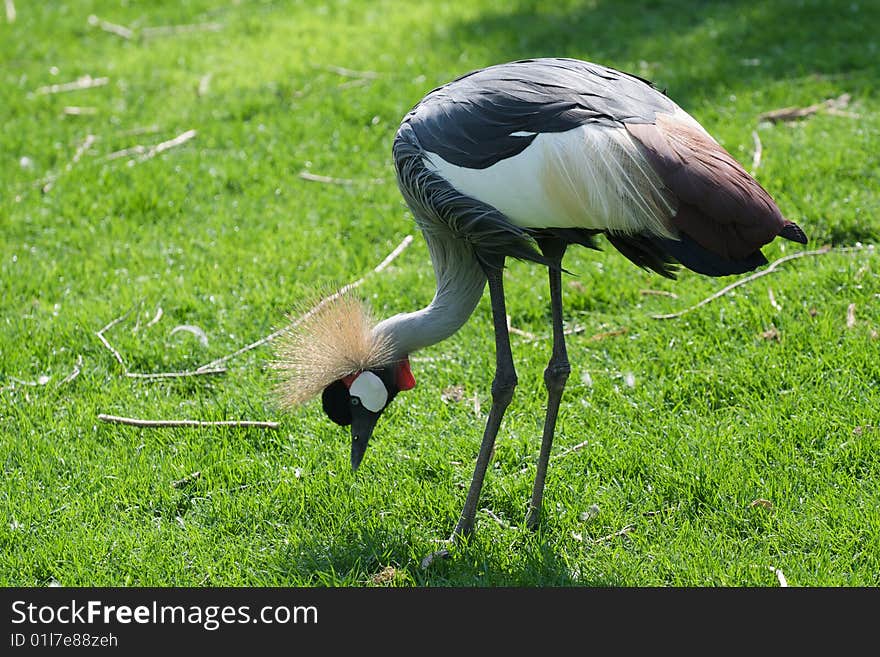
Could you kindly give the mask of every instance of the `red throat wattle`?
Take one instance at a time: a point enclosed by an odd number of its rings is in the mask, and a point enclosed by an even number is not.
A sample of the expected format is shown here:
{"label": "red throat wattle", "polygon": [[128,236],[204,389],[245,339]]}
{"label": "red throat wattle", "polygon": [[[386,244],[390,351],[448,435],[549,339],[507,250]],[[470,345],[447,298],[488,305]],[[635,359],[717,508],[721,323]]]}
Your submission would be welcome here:
{"label": "red throat wattle", "polygon": [[416,383],[410,367],[409,359],[406,357],[399,362],[396,372],[396,385],[400,391],[409,390],[415,387]]}

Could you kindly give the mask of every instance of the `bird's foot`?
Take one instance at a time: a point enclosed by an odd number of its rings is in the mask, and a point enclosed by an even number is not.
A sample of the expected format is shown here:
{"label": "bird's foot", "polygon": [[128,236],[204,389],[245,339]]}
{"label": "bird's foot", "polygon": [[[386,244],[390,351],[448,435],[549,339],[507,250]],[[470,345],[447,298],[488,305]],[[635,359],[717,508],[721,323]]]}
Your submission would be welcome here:
{"label": "bird's foot", "polygon": [[435,561],[447,559],[451,557],[451,553],[450,548],[460,543],[462,539],[472,533],[473,524],[463,524],[460,520],[449,539],[438,541],[447,546],[428,555],[422,559],[421,564],[422,571],[428,569]]}
{"label": "bird's foot", "polygon": [[[450,550],[446,548],[441,549],[431,553],[424,557],[421,562],[421,569],[426,570],[431,567],[434,562],[440,559],[448,559],[451,555]],[[447,543],[451,541],[443,541]]]}
{"label": "bird's foot", "polygon": [[532,531],[537,531],[540,523],[540,515],[541,509],[530,504],[528,510],[525,523],[527,528]]}

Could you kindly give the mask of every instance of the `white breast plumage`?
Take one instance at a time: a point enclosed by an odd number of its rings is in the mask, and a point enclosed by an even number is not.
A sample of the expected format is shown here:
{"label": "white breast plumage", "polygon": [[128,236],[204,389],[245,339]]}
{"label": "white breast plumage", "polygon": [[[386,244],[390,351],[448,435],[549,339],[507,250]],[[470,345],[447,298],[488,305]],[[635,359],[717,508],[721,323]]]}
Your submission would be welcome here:
{"label": "white breast plumage", "polygon": [[647,231],[660,236],[670,237],[669,219],[676,213],[675,201],[625,129],[594,124],[586,124],[564,132],[538,134],[529,146],[519,153],[483,169],[473,169],[449,163],[436,153],[426,152],[425,165],[440,175],[459,191],[498,209],[518,226],[532,228],[560,227],[612,230],[630,234]]}

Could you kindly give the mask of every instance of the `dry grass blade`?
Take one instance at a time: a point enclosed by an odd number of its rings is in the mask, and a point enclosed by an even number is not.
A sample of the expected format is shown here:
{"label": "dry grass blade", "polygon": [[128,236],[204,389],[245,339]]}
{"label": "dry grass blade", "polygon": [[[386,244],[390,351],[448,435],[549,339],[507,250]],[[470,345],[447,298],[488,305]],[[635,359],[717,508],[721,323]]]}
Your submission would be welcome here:
{"label": "dry grass blade", "polygon": [[81,371],[83,361],[81,353],[79,354],[73,369],[58,385],[63,385],[72,381],[78,377]]}
{"label": "dry grass blade", "polygon": [[[102,343],[111,353],[121,366],[126,377],[143,380],[153,380],[177,378],[226,373],[225,367],[203,367],[196,370],[190,370],[170,372],[147,373],[131,372],[126,365],[120,353],[109,341],[104,334],[125,319],[134,309],[134,306],[125,313],[110,322],[97,332],[96,335]],[[159,308],[157,314],[148,326],[157,321],[161,314],[161,308]]]}
{"label": "dry grass blade", "polygon": [[678,295],[672,292],[660,290],[643,289],[638,292],[642,295],[647,296],[663,296],[677,299]]}
{"label": "dry grass blade", "polygon": [[788,587],[788,583],[786,578],[782,570],[773,566],[769,566],[769,568],[776,576],[780,586],[784,588]]}
{"label": "dry grass blade", "polygon": [[847,308],[846,317],[846,328],[853,328],[856,323],[855,310],[856,306],[855,303],[850,303]]}
{"label": "dry grass blade", "polygon": [[572,447],[566,449],[561,452],[553,457],[552,456],[552,460],[555,461],[568,455],[576,452],[588,446],[590,442],[589,440],[586,440]]}
{"label": "dry grass blade", "polygon": [[501,527],[504,529],[510,529],[510,523],[500,517],[496,514],[489,508],[482,508],[480,512],[484,513]]}
{"label": "dry grass blade", "polygon": [[[73,166],[80,160],[82,156],[94,143],[96,139],[95,135],[88,134],[83,141],[78,147],[70,161],[65,165],[64,172],[68,172],[72,170]],[[43,193],[48,193],[60,174],[51,174],[45,178],[41,188]]]}
{"label": "dry grass blade", "polygon": [[617,531],[607,535],[594,539],[593,538],[593,543],[597,543],[606,541],[620,536],[624,536],[630,533],[635,529],[635,525],[629,525]]}
{"label": "dry grass blade", "polygon": [[178,480],[173,481],[171,484],[172,487],[178,489],[185,488],[191,485],[201,477],[201,471],[196,471]]}
{"label": "dry grass blade", "polygon": [[753,130],[752,135],[754,146],[751,174],[754,175],[761,163],[763,149],[761,140],[757,130]]}
{"label": "dry grass blade", "polygon": [[160,321],[164,313],[163,309],[158,305],[156,312],[154,316],[145,326],[145,328],[149,328],[154,325]]}
{"label": "dry grass blade", "polygon": [[[586,338],[585,342],[597,342],[608,338],[626,334],[629,330],[626,326],[620,328],[598,333]],[[519,333],[528,338],[530,342],[546,339],[551,339],[552,336],[546,336],[540,337],[509,327],[510,331],[514,333]],[[563,331],[564,336],[569,336],[579,334],[586,331],[588,327],[582,326],[574,326]]]}
{"label": "dry grass blade", "polygon": [[506,319],[508,331],[513,334],[518,335],[532,341],[539,339],[533,333],[518,328],[512,325],[511,320],[511,316],[507,314]]}
{"label": "dry grass blade", "polygon": [[585,341],[590,342],[595,342],[600,341],[606,339],[610,337],[614,337],[626,334],[629,330],[628,327],[620,327],[622,328],[615,329],[608,331],[598,333],[591,336]]}
{"label": "dry grass blade", "polygon": [[197,89],[197,95],[200,97],[205,96],[208,92],[209,88],[213,75],[212,73],[208,73],[200,77]]}

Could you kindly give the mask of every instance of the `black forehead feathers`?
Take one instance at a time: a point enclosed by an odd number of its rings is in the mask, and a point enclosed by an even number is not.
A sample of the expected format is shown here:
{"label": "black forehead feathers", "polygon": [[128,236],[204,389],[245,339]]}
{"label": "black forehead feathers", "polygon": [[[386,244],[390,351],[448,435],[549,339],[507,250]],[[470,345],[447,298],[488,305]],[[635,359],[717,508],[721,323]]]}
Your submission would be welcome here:
{"label": "black forehead feathers", "polygon": [[322,403],[324,411],[329,418],[334,422],[342,426],[350,425],[352,421],[349,389],[342,380],[336,380],[324,389],[322,396]]}
{"label": "black forehead feathers", "polygon": [[[342,426],[350,425],[352,421],[351,408],[351,398],[348,387],[341,379],[335,381],[326,387],[322,394],[322,404],[325,414],[334,422]],[[380,378],[388,392],[388,399],[386,405],[390,403],[399,392],[396,382],[393,366],[380,369],[369,370]]]}
{"label": "black forehead feathers", "polygon": [[388,392],[388,399],[386,403],[386,408],[400,391],[397,385],[394,366],[390,366],[380,369],[370,370],[380,378]]}

